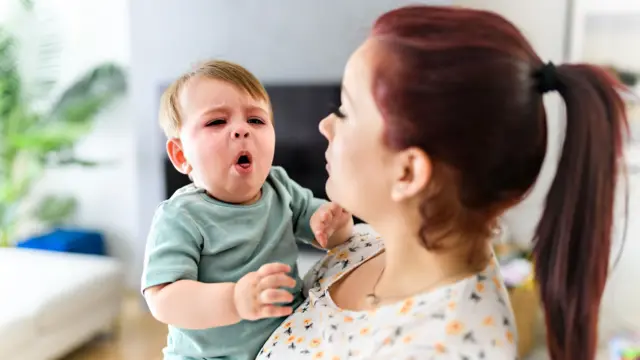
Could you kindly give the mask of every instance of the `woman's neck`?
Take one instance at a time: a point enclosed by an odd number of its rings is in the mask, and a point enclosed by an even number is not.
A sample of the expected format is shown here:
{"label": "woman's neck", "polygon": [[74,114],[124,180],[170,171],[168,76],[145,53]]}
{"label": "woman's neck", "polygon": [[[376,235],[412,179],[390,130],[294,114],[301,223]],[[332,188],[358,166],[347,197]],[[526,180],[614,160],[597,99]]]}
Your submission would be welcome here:
{"label": "woman's neck", "polygon": [[[442,243],[463,244],[458,246],[435,251],[430,251],[426,249],[417,231],[413,231],[414,227],[403,225],[405,226],[387,227],[379,232],[385,244],[385,249],[382,275],[375,289],[376,295],[382,298],[386,296],[394,297],[399,296],[408,296],[418,293],[424,292],[443,285],[454,282],[471,275],[485,268],[491,256],[490,241],[482,240],[444,238]],[[473,241],[481,241],[485,242],[472,253],[473,257],[469,256],[472,250],[471,245]]]}

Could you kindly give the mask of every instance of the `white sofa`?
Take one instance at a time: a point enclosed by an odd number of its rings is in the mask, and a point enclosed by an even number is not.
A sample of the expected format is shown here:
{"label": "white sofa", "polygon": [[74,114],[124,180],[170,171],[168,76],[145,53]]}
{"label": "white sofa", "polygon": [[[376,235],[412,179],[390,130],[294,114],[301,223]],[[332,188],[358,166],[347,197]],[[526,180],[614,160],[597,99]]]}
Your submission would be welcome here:
{"label": "white sofa", "polygon": [[58,359],[101,332],[107,330],[112,330],[120,310],[124,289],[123,271],[121,265],[113,258],[34,250],[7,248],[0,248],[0,359],[23,360],[41,360]]}

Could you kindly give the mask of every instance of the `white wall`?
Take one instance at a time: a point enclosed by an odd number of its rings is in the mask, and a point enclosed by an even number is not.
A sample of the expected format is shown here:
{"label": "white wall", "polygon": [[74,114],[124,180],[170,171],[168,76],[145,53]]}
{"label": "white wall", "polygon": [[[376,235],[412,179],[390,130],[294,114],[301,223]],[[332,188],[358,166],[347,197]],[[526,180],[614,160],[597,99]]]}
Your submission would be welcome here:
{"label": "white wall", "polygon": [[[134,262],[132,244],[138,235],[136,206],[134,129],[130,115],[130,108],[125,98],[97,118],[95,131],[78,146],[79,155],[90,159],[111,161],[113,164],[91,170],[72,168],[49,170],[34,190],[34,198],[50,193],[75,195],[79,203],[78,216],[72,221],[80,226],[104,230],[109,252],[121,259],[127,264]],[[89,1],[83,0],[36,0],[37,19],[47,16],[51,21],[48,26],[59,38],[62,50],[57,66],[59,83],[58,90],[66,86],[88,70],[102,62],[115,62],[128,68],[130,50],[129,37],[128,0]],[[17,0],[5,0],[0,7],[0,21],[18,23],[26,19],[18,17]],[[32,56],[27,56],[20,62],[29,68],[35,60]],[[21,23],[23,31],[35,23]],[[24,234],[29,234],[38,229],[24,228]],[[117,195],[107,194],[112,191]]]}
{"label": "white wall", "polygon": [[635,44],[640,43],[640,13],[626,15],[591,17],[585,22],[584,37],[583,59],[602,64],[609,64],[617,66],[630,71],[640,72],[640,47]]}
{"label": "white wall", "polygon": [[131,2],[131,35],[132,99],[135,108],[137,172],[138,238],[133,242],[136,273],[140,274],[145,239],[154,210],[164,196],[162,162],[164,143],[156,118],[160,86],[165,85],[196,62],[212,57],[219,57],[238,62],[247,67],[263,81],[316,81],[339,80],[348,57],[364,38],[374,18],[386,10],[408,3],[449,3],[443,0],[420,1],[376,0],[328,0],[320,1],[262,0],[241,1],[191,0],[187,2],[176,0],[137,0]]}

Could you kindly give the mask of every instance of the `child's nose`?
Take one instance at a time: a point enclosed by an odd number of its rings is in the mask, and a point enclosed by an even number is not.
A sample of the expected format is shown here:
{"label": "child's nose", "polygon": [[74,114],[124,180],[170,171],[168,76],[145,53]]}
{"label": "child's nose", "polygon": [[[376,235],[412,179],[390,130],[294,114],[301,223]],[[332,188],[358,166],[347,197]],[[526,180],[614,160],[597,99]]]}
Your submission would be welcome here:
{"label": "child's nose", "polygon": [[235,138],[239,139],[240,138],[248,138],[249,136],[249,130],[246,128],[236,128],[232,133],[232,137]]}

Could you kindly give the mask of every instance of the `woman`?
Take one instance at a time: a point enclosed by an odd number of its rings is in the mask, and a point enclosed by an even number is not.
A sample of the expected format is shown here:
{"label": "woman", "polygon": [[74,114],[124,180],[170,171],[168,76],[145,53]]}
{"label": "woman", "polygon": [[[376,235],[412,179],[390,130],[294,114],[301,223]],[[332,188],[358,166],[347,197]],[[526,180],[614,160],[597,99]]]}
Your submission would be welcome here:
{"label": "woman", "polygon": [[557,90],[566,102],[567,132],[559,167],[535,236],[536,273],[546,314],[551,359],[594,359],[598,309],[607,274],[611,235],[613,198],[626,119],[614,81],[601,69],[585,65],[545,65],[515,26],[493,13],[456,8],[417,6],[393,10],[378,18],[368,39],[350,58],[344,73],[341,107],[320,123],[320,130],[329,142],[326,154],[329,177],[326,186],[330,198],[372,226],[380,236],[359,233],[316,265],[306,280],[310,298],[272,335],[258,359],[516,359],[514,319],[491,251],[491,237],[500,215],[525,197],[536,181],[545,155],[547,136],[543,93]]}

